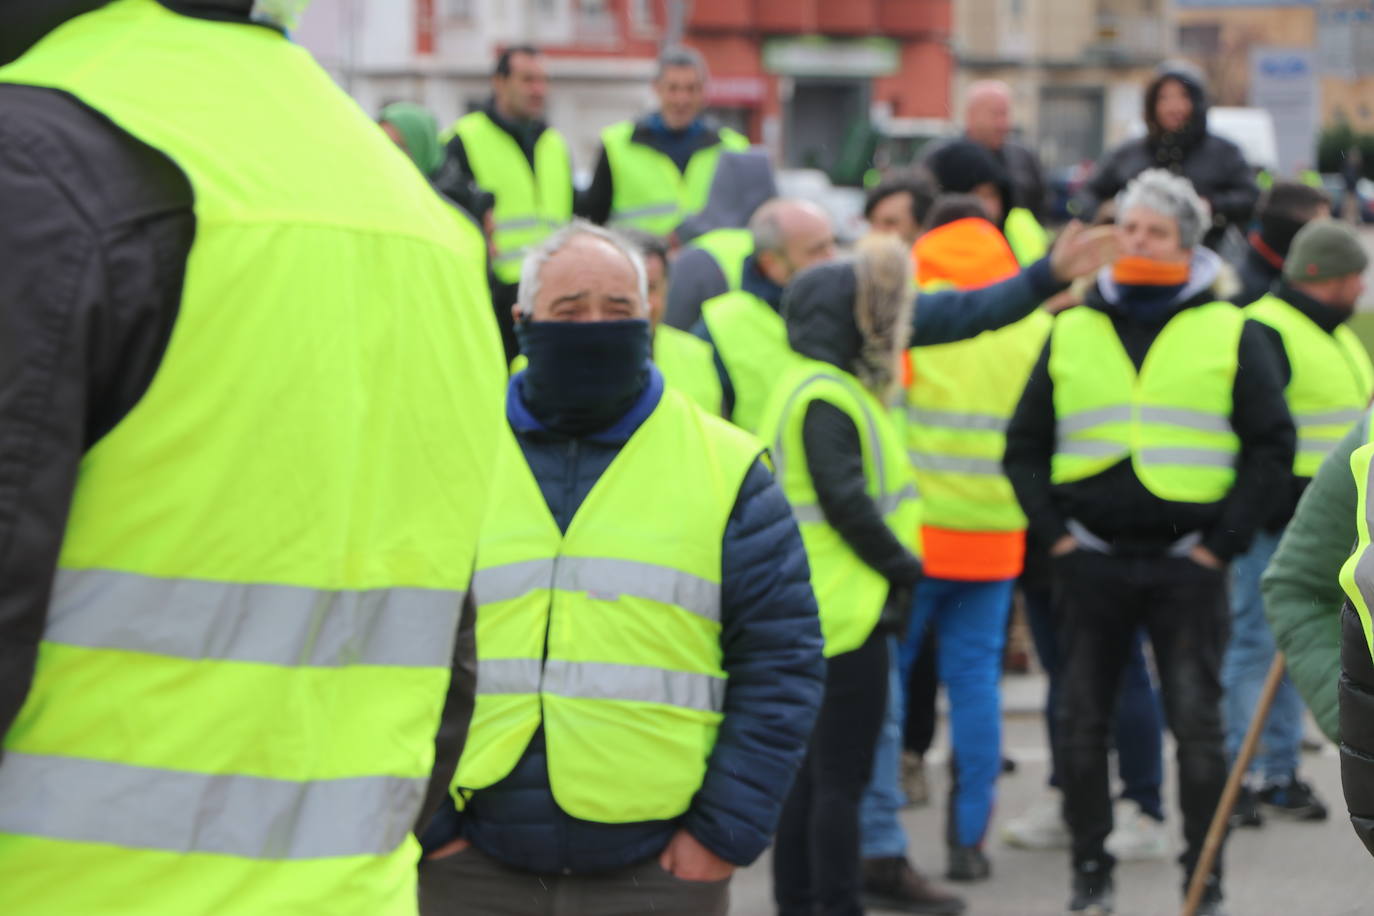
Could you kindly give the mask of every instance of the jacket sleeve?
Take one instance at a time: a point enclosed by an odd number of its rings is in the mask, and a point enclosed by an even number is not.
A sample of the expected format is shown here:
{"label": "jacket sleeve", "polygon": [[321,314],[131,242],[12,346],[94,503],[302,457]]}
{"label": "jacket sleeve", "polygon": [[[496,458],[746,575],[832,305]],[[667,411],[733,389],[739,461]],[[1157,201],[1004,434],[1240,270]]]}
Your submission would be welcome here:
{"label": "jacket sleeve", "polygon": [[817,608],[810,584],[805,549],[788,503],[770,473],[757,462],[745,479],[724,535],[721,594],[723,667],[727,675],[724,715],[703,783],[683,821],[684,828],[720,858],[744,867],[755,861],[772,841],[787,793],[800,766],[823,695],[825,670]]}
{"label": "jacket sleeve", "polygon": [[920,560],[894,536],[878,507],[867,492],[859,430],[847,414],[830,404],[816,400],[809,405],[803,423],[803,442],[807,464],[825,520],[864,562],[884,576],[890,584],[906,589],[915,586],[923,575]]}
{"label": "jacket sleeve", "polygon": [[1303,497],[1262,580],[1263,604],[1276,642],[1285,655],[1289,676],[1328,739],[1339,743],[1338,700],[1337,687],[1340,669],[1340,610],[1345,597],[1337,577],[1356,540],[1357,492],[1349,464],[1351,454],[1368,440],[1368,428],[1366,420],[1357,425],[1326,458]]}
{"label": "jacket sleeve", "polygon": [[175,319],[183,275],[194,232],[190,184],[169,160],[117,130],[109,122],[62,93],[28,87],[0,86],[0,196],[5,212],[0,227],[0,457],[0,736],[9,729],[28,695],[80,461],[88,448],[117,424],[142,395],[157,368]]}
{"label": "jacket sleeve", "polygon": [[603,147],[600,153],[592,182],[589,187],[575,197],[575,209],[576,215],[599,225],[606,224],[610,216],[613,198],[613,181],[609,159]]}
{"label": "jacket sleeve", "polygon": [[1213,138],[1216,142],[1210,143],[1208,173],[1213,179],[1203,196],[1210,202],[1216,223],[1236,226],[1242,233],[1246,230],[1259,197],[1259,190],[1253,179],[1251,171],[1238,147],[1228,141]]}
{"label": "jacket sleeve", "polygon": [[663,320],[667,325],[684,330],[691,329],[701,317],[701,307],[706,300],[723,294],[728,291],[727,281],[715,260],[708,252],[697,248],[690,248],[683,251],[673,263],[669,283],[665,313]]}
{"label": "jacket sleeve", "polygon": [[1255,322],[1247,321],[1243,328],[1239,349],[1239,367],[1234,381],[1232,425],[1240,441],[1241,452],[1234,485],[1224,501],[1218,525],[1204,537],[1204,545],[1220,559],[1227,561],[1246,550],[1254,535],[1272,515],[1274,507],[1293,490],[1292,468],[1296,444],[1296,433],[1283,393],[1271,345]]}
{"label": "jacket sleeve", "polygon": [[1034,540],[1049,548],[1067,533],[1066,521],[1055,506],[1050,478],[1051,462],[1055,447],[1056,419],[1053,398],[1053,382],[1048,369],[1050,346],[1048,341],[1033,369],[1008,428],[1003,467],[1025,515]]}
{"label": "jacket sleeve", "polygon": [[1374,665],[1359,616],[1350,603],[1346,601],[1341,614],[1341,674],[1339,682],[1339,724],[1342,784],[1349,815],[1355,831],[1370,853],[1374,856]]}
{"label": "jacket sleeve", "polygon": [[945,290],[918,294],[914,311],[911,346],[927,346],[959,341],[1014,323],[1029,315],[1046,300],[1065,287],[1054,279],[1049,261],[1046,257],[1001,283],[974,290]]}

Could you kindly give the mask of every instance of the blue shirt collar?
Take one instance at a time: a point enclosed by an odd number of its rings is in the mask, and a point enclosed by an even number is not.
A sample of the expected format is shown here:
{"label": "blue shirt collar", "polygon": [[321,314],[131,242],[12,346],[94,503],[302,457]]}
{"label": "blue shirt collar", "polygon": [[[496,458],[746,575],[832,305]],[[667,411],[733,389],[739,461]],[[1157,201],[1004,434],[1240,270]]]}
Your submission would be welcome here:
{"label": "blue shirt collar", "polygon": [[[657,366],[651,363],[649,367],[647,382],[639,397],[627,413],[609,427],[582,438],[587,441],[610,445],[624,445],[654,411],[662,397],[665,385],[663,377]],[[510,378],[506,401],[506,412],[509,424],[517,434],[538,433],[553,434],[529,410],[523,400],[520,381],[523,371]]]}
{"label": "blue shirt collar", "polygon": [[741,283],[741,289],[761,299],[780,312],[784,288],[776,284],[759,270],[754,255],[750,255],[745,261]]}

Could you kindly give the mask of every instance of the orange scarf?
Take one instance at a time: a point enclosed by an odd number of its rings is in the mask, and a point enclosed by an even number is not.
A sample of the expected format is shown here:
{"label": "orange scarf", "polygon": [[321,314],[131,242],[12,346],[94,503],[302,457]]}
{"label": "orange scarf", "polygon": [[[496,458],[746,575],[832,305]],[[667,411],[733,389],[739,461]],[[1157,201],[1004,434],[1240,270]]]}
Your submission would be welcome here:
{"label": "orange scarf", "polygon": [[1113,264],[1113,278],[1117,284],[1131,286],[1181,286],[1187,283],[1190,273],[1190,264],[1165,262],[1143,257],[1131,256],[1123,256]]}

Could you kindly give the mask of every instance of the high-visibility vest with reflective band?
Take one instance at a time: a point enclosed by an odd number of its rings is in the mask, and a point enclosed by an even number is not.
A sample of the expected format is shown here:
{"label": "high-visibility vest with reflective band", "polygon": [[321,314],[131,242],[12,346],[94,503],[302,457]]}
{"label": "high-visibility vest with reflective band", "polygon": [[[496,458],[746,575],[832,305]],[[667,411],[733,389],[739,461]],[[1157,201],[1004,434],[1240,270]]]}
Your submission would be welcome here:
{"label": "high-visibility vest with reflective band", "polygon": [[[1026,519],[1002,469],[1007,429],[1031,370],[1039,356],[1054,320],[1040,309],[1016,323],[966,341],[909,349],[914,382],[907,389],[903,411],[906,442],[924,501],[923,523],[958,531],[1013,532],[1025,529]],[[943,284],[928,284],[927,291]]]}
{"label": "high-visibility vest with reflective band", "polygon": [[1010,210],[1004,222],[1003,231],[1019,263],[1024,266],[1029,265],[1045,257],[1049,250],[1049,235],[1028,209],[1018,207]]}
{"label": "high-visibility vest with reflective band", "polygon": [[461,140],[477,185],[495,196],[493,215],[496,256],[493,263],[494,271],[501,282],[518,284],[522,262],[526,252],[571,220],[573,212],[573,185],[570,155],[563,137],[553,128],[545,129],[536,143],[534,151],[535,167],[531,170],[528,158],[512,136],[494,123],[486,112],[469,113],[457,121],[453,130]]}
{"label": "high-visibility vest with reflective band", "polygon": [[153,0],[118,0],[62,25],[0,74],[0,81],[62,89],[174,161],[193,187],[196,228],[173,332],[156,374],[138,405],[83,456],[31,690],[5,741],[0,767],[0,911],[10,916],[136,911],[140,914],[414,914],[418,847],[411,835],[431,770],[434,738],[450,678],[453,641],[487,489],[487,444],[500,427],[500,354],[484,292],[483,241],[302,49],[272,29],[179,16]]}
{"label": "high-visibility vest with reflective band", "polygon": [[795,355],[790,346],[783,318],[771,305],[751,293],[741,290],[715,297],[703,304],[702,317],[717,353],[729,377],[734,396],[732,413],[727,419],[744,429],[757,432],[764,410],[780,376]]}
{"label": "high-visibility vest with reflective band", "polygon": [[1063,484],[1090,478],[1129,458],[1140,482],[1156,497],[1175,502],[1210,503],[1224,499],[1234,482],[1240,443],[1231,425],[1233,391],[1244,312],[1229,303],[1218,302],[1182,310],[1169,321],[1154,340],[1138,373],[1107,314],[1082,306],[1057,315],[1050,337],[1049,372],[1053,382],[1057,438],[1051,473],[1052,483]]}
{"label": "high-visibility vest with reflective band", "polygon": [[1314,476],[1322,461],[1358,421],[1365,416],[1374,388],[1374,368],[1364,347],[1352,330],[1342,324],[1329,334],[1298,309],[1271,293],[1245,309],[1246,316],[1273,328],[1279,333],[1291,370],[1291,378],[1285,390],[1285,397],[1297,428],[1298,442],[1293,469],[1296,476],[1310,478]]}
{"label": "high-visibility vest with reflective band", "polygon": [[[711,345],[694,335],[666,325],[660,325],[654,330],[653,361],[663,375],[665,384],[678,390],[699,406],[716,416],[722,415],[723,394],[719,376],[714,361]],[[511,363],[510,372],[512,376],[528,367],[528,360],[524,354],[518,354]]]}
{"label": "high-visibility vest with reflective band", "polygon": [[875,501],[896,538],[920,555],[921,504],[899,431],[889,411],[851,375],[827,364],[793,355],[790,369],[783,374],[762,419],[761,437],[769,443],[778,478],[796,516],[807,551],[812,585],[817,600],[827,657],[855,650],[866,641],[877,624],[889,590],[887,579],[863,561],[825,520],[807,463],[802,432],[807,408],[819,400],[841,409],[857,427],[862,450],[866,493]]}
{"label": "high-visibility vest with reflective band", "polygon": [[609,126],[601,134],[612,177],[612,203],[608,224],[616,228],[632,228],[667,237],[685,219],[699,212],[705,207],[721,151],[746,151],[750,146],[746,137],[728,128],[719,129],[719,141],[692,154],[684,174],[667,155],[647,145],[631,141],[636,123],[628,121]]}
{"label": "high-visibility vest with reflective band", "polygon": [[478,603],[478,698],[467,743],[453,782],[455,803],[462,809],[471,793],[493,785],[512,771],[541,722],[546,736],[549,781],[558,807],[573,817],[606,824],[677,818],[700,788],[722,715],[726,686],[721,643],[721,561],[723,536],[746,473],[763,451],[758,440],[703,412],[671,389],[592,488],[563,534],[551,515],[538,484],[514,441],[505,444],[515,455],[502,462],[492,506],[482,532],[473,590]]}
{"label": "high-visibility vest with reflective band", "polygon": [[730,291],[738,290],[741,286],[745,261],[754,253],[754,242],[752,234],[747,228],[723,228],[706,233],[694,240],[687,247],[700,249],[709,253],[723,274]]}
{"label": "high-visibility vest with reflective band", "polygon": [[1374,415],[1370,417],[1370,441],[1352,454],[1350,463],[1357,489],[1356,517],[1358,538],[1355,550],[1342,567],[1339,578],[1343,589],[1360,618],[1367,645],[1374,658],[1374,617],[1370,614],[1374,606],[1374,540],[1371,536],[1371,529],[1374,525],[1374,504],[1370,504],[1374,491],[1370,478],[1374,471]]}

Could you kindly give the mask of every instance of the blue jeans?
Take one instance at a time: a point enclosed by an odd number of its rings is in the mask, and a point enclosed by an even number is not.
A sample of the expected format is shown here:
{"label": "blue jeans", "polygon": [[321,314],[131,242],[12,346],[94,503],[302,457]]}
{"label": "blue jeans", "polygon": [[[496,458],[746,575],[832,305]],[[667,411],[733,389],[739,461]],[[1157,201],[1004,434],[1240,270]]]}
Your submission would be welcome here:
{"label": "blue jeans", "polygon": [[888,699],[887,708],[875,753],[873,772],[861,802],[861,854],[863,859],[905,857],[907,848],[907,837],[899,819],[899,812],[905,800],[900,787],[900,761],[904,715],[904,696],[902,675],[898,668],[899,646],[896,637],[888,637],[887,644],[890,659]]}
{"label": "blue jeans", "polygon": [[[1164,819],[1161,789],[1163,777],[1163,716],[1158,692],[1152,681],[1144,652],[1145,633],[1138,632],[1124,670],[1114,717],[1113,739],[1117,750],[1117,769],[1123,788],[1122,797],[1135,802],[1143,812],[1158,820]],[[1046,723],[1051,749],[1055,748],[1056,716],[1060,682],[1060,654],[1050,590],[1025,588],[1024,592],[1028,621],[1036,651],[1049,682],[1046,703]],[[1052,756],[1049,785],[1059,788],[1057,765]]]}
{"label": "blue jeans", "polygon": [[[1223,661],[1222,682],[1225,694],[1223,707],[1228,757],[1233,761],[1238,753],[1276,651],[1275,643],[1264,613],[1260,578],[1277,548],[1280,533],[1260,532],[1246,553],[1236,558],[1231,565],[1231,635]],[[1284,783],[1297,771],[1303,728],[1304,704],[1285,673],[1262,733],[1259,749],[1250,765],[1249,773],[1261,775],[1265,783]]]}
{"label": "blue jeans", "polygon": [[949,699],[955,782],[947,838],[952,845],[980,846],[990,819],[1001,762],[1001,701],[999,684],[1013,581],[970,582],[925,578],[918,587],[908,630],[900,652],[901,681],[905,684],[928,624],[933,623],[938,641],[938,668]]}

